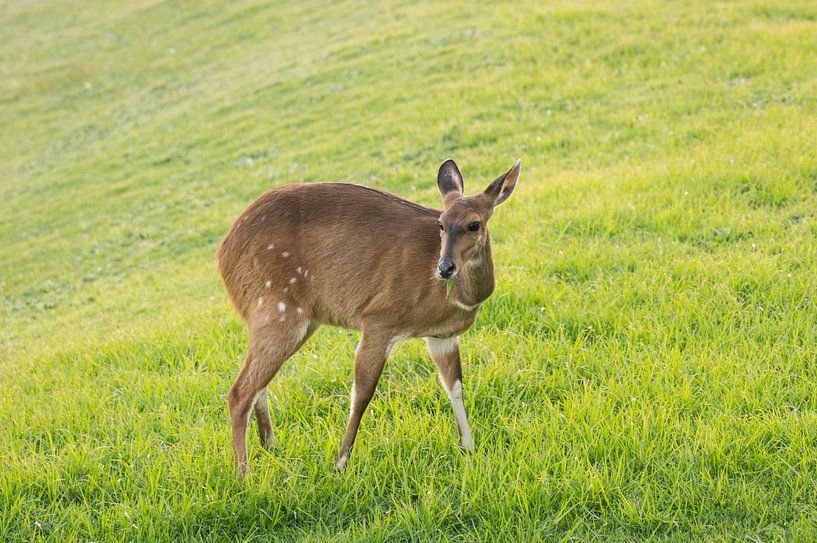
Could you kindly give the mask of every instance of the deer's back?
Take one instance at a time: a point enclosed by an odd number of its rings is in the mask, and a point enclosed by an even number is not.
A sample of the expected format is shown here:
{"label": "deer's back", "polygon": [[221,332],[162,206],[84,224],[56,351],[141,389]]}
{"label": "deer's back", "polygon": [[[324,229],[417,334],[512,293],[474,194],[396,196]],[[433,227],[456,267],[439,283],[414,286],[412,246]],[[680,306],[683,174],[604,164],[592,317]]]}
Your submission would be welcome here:
{"label": "deer's back", "polygon": [[219,248],[219,267],[230,295],[240,314],[248,321],[254,313],[280,307],[308,313],[311,319],[343,326],[358,327],[363,317],[387,309],[393,313],[394,303],[410,306],[423,303],[429,289],[436,287],[432,278],[439,251],[439,236],[436,224],[440,211],[426,208],[381,191],[360,186],[338,183],[315,183],[281,187],[263,194],[240,216]]}

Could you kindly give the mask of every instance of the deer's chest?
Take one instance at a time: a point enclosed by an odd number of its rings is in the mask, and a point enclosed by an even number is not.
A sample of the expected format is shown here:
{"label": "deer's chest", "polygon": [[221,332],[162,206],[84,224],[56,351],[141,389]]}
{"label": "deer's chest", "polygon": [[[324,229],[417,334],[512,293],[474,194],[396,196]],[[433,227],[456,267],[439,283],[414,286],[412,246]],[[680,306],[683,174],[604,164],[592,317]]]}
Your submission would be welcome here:
{"label": "deer's chest", "polygon": [[479,306],[467,309],[456,307],[442,319],[433,323],[429,323],[421,329],[415,331],[415,337],[426,337],[447,338],[460,335],[470,328],[475,320],[479,310]]}

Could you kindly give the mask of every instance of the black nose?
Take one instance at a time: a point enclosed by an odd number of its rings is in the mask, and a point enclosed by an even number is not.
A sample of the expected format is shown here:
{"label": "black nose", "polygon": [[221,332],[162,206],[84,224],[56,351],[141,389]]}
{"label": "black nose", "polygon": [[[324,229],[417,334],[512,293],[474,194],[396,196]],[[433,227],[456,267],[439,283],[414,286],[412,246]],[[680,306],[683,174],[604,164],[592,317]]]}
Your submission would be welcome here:
{"label": "black nose", "polygon": [[441,277],[445,279],[449,278],[453,275],[456,270],[454,263],[448,260],[443,260],[438,263],[438,271]]}

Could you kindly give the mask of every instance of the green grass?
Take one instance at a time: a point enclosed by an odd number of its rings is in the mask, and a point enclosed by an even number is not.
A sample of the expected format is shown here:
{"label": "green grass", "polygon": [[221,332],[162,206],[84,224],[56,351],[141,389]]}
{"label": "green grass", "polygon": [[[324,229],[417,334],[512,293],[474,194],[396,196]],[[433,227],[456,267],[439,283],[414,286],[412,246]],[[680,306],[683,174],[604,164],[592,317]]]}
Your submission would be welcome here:
{"label": "green grass", "polygon": [[[534,541],[815,541],[817,534],[817,8],[813,2],[616,2],[501,4],[434,4],[143,2],[72,3],[3,1],[0,12],[0,541],[262,541]],[[399,345],[387,366],[346,471],[337,475],[332,466],[345,424],[356,333],[325,328],[287,364],[269,388],[278,448],[267,454],[251,431],[251,475],[243,484],[234,479],[225,396],[244,355],[246,334],[227,301],[214,264],[215,247],[244,206],[271,186],[298,181],[345,180],[388,189],[425,204],[440,205],[433,175],[448,155],[458,160],[472,194],[521,157],[524,166],[517,191],[491,220],[498,288],[463,341],[466,403],[478,450],[461,454],[451,409],[419,340]]]}

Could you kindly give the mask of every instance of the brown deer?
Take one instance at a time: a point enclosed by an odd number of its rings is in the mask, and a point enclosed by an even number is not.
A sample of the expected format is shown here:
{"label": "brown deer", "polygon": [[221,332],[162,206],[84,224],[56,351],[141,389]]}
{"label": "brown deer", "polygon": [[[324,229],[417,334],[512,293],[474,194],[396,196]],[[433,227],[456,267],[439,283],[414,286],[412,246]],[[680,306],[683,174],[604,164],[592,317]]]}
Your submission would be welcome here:
{"label": "brown deer", "polygon": [[458,336],[472,326],[478,311],[494,289],[494,272],[487,224],[496,206],[508,199],[517,184],[521,166],[519,161],[476,196],[463,196],[463,179],[455,162],[449,159],[439,167],[437,182],[445,206],[443,211],[423,207],[387,192],[345,183],[319,183],[288,185],[265,192],[243,212],[217,250],[219,268],[231,300],[249,328],[249,347],[245,362],[228,395],[236,468],[243,477],[248,468],[246,436],[250,411],[254,409],[262,444],[269,448],[273,442],[273,432],[265,388],[287,358],[297,351],[322,323],[362,331],[356,352],[349,419],[336,464],[337,469],[344,468],[361,421],[392,348],[401,339],[423,337],[452,404],[463,449],[473,450],[473,441],[463,404]]}

